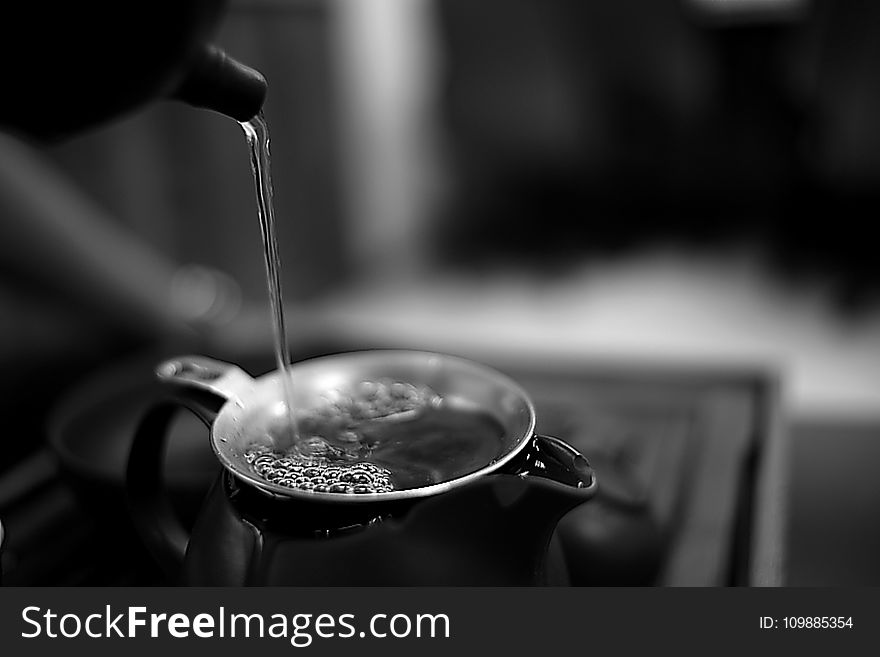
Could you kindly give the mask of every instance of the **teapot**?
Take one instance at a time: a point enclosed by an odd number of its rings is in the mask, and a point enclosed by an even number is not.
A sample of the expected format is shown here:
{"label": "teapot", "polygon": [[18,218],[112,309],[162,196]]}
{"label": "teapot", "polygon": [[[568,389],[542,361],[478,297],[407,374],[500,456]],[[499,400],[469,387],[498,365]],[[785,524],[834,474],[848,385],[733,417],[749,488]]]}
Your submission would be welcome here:
{"label": "teapot", "polygon": [[227,56],[209,40],[222,16],[225,0],[152,0],[148,2],[105,3],[92,0],[53,0],[21,3],[4,10],[4,31],[0,43],[0,57],[4,63],[4,99],[0,112],[0,126],[46,142],[61,139],[101,123],[161,97],[172,97],[225,114],[243,122],[259,113],[267,90],[264,76]]}
{"label": "teapot", "polygon": [[[280,400],[280,370],[254,378],[235,365],[201,357],[176,358],[162,363],[155,372],[168,395],[147,411],[135,433],[127,468],[126,485],[129,508],[140,537],[170,577],[186,585],[398,586],[403,585],[530,585],[547,583],[545,559],[553,530],[564,514],[594,496],[598,483],[586,458],[560,439],[535,433],[536,416],[531,399],[513,380],[490,368],[465,359],[428,352],[397,350],[374,350],[331,355],[298,362],[288,370],[297,412],[326,398],[327,392],[366,382],[395,380],[429,386],[445,404],[463,404],[489,414],[504,428],[496,458],[451,478],[413,487],[354,494],[288,488],[258,476],[247,457],[253,434],[249,426]],[[210,429],[210,444],[221,468],[189,533],[174,514],[160,476],[168,426],[181,406],[196,414]]]}

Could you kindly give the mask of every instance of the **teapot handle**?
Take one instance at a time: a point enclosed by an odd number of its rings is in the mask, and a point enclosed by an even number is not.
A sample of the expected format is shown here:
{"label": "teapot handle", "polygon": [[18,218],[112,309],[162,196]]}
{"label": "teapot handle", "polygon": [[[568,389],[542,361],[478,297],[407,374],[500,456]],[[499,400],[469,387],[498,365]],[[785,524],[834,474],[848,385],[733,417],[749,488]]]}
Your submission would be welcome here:
{"label": "teapot handle", "polygon": [[203,390],[198,397],[195,390],[188,390],[183,396],[159,403],[147,411],[136,430],[127,465],[126,492],[129,509],[136,529],[147,548],[168,576],[176,577],[182,565],[189,539],[189,534],[175,513],[163,480],[163,461],[170,424],[180,409],[185,408],[191,411],[210,427],[226,399],[215,395],[211,398]]}

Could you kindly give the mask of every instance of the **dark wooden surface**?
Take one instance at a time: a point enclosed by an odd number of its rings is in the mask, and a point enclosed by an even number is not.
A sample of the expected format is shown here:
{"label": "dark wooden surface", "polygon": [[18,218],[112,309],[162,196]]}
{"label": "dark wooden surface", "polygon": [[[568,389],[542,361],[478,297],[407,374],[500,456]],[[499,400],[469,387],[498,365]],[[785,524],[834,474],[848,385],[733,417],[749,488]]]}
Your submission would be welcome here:
{"label": "dark wooden surface", "polygon": [[785,545],[788,561],[784,584],[790,586],[880,586],[880,476],[880,418],[843,418],[802,419],[793,424],[791,432],[790,479],[790,499],[786,521]]}
{"label": "dark wooden surface", "polygon": [[[774,377],[759,370],[640,368],[612,364],[524,365],[492,363],[518,380],[535,399],[539,431],[566,439],[593,460],[600,482],[612,485],[611,469],[623,473],[646,495],[647,505],[663,536],[663,561],[650,584],[665,586],[716,586],[781,583],[783,566],[781,535],[782,497],[780,435],[772,429],[775,405]],[[123,518],[114,526],[96,522],[66,486],[54,459],[43,450],[5,472],[0,481],[0,510],[10,534],[3,564],[6,584],[125,584],[154,581],[156,576],[133,545],[120,553],[114,531],[126,524]]]}
{"label": "dark wooden surface", "polygon": [[[776,423],[776,382],[771,373],[758,370],[695,370],[645,367],[571,366],[568,371],[537,372],[533,366],[525,371],[509,365],[505,367],[536,399],[538,430],[565,438],[589,457],[601,456],[602,462],[624,467],[647,493],[650,508],[666,539],[666,555],[654,584],[664,586],[780,585],[784,561],[781,548],[782,471],[775,464],[784,445]],[[601,487],[602,471],[597,463],[597,473]]]}

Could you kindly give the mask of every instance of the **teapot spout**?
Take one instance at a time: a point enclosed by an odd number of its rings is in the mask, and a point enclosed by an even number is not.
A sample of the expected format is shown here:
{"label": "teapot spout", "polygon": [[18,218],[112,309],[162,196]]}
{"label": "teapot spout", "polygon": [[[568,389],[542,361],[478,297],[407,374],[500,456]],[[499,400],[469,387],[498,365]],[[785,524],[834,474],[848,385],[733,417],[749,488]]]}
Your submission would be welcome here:
{"label": "teapot spout", "polygon": [[[563,441],[549,436],[535,435],[523,451],[496,476],[487,479],[493,483],[494,497],[499,508],[506,509],[515,514],[521,532],[525,535],[531,534],[533,539],[535,565],[542,563],[557,523],[568,513],[594,496],[599,488],[592,468],[586,458],[578,451]],[[534,572],[538,580],[545,578],[547,573],[540,574],[539,568]]]}
{"label": "teapot spout", "polygon": [[425,581],[456,585],[476,583],[489,586],[549,584],[552,569],[547,565],[548,547],[559,520],[572,509],[591,498],[597,492],[597,483],[589,463],[578,451],[557,438],[535,435],[518,455],[500,470],[471,484],[428,499],[412,508],[401,522],[401,535],[407,536],[407,558],[414,558],[415,546],[422,550],[419,569]]}
{"label": "teapot spout", "polygon": [[549,501],[556,500],[561,515],[594,495],[598,487],[594,472],[586,458],[578,451],[560,439],[548,436],[535,435],[527,447],[516,460],[506,466],[504,473],[515,475],[527,481],[535,488],[540,489],[544,497]]}
{"label": "teapot spout", "polygon": [[267,82],[262,74],[230,57],[221,49],[213,45],[206,45],[197,54],[189,71],[176,90],[172,93],[172,97],[195,106],[219,112],[241,122],[248,121],[259,113],[263,105],[267,91]]}

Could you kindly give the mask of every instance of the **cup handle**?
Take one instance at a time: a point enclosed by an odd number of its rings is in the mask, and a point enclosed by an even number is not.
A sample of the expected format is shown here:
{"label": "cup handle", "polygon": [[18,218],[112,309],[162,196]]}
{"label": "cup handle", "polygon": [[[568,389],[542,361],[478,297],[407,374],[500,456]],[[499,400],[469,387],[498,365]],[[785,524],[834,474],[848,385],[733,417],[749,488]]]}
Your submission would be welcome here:
{"label": "cup handle", "polygon": [[126,481],[126,492],[128,505],[135,528],[149,551],[167,574],[174,576],[178,573],[184,557],[189,538],[187,532],[175,514],[163,482],[162,472],[167,430],[179,407],[176,403],[165,402],[151,408],[142,419],[136,431],[127,466]]}
{"label": "cup handle", "polygon": [[170,398],[155,405],[146,412],[136,429],[128,460],[126,474],[126,492],[128,505],[135,528],[146,546],[163,570],[171,576],[177,575],[183,562],[189,538],[187,531],[174,512],[163,478],[164,455],[171,422],[181,407],[190,410],[210,428],[223,405],[230,399],[235,399],[254,381],[247,374],[235,366],[199,357],[185,357],[167,361],[157,368],[156,373],[161,382],[175,384],[170,390]]}

